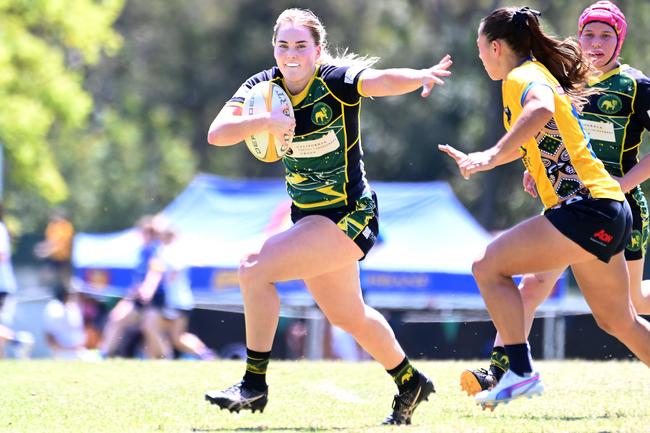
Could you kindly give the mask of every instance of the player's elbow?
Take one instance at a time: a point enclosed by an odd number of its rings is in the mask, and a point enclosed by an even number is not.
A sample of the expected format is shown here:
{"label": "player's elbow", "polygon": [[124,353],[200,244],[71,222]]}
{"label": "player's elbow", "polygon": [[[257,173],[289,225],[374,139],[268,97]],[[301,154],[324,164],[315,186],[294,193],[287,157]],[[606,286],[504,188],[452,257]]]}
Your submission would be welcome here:
{"label": "player's elbow", "polygon": [[218,127],[211,127],[208,132],[207,137],[207,142],[212,145],[221,146],[227,144],[224,135],[223,131]]}
{"label": "player's elbow", "polygon": [[551,120],[554,114],[554,107],[549,106],[545,105],[541,105],[541,106],[537,108],[536,112],[539,117],[544,119],[548,121]]}

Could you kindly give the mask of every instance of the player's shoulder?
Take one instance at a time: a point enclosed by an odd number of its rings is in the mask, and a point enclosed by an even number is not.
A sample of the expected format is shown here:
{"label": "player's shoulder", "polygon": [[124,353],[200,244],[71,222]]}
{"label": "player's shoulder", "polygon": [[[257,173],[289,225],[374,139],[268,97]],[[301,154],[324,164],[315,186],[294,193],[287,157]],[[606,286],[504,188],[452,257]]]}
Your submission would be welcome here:
{"label": "player's shoulder", "polygon": [[630,65],[625,64],[620,66],[621,73],[627,76],[636,82],[638,86],[650,87],[650,78],[646,75],[640,70],[630,66]]}
{"label": "player's shoulder", "polygon": [[526,61],[526,62],[510,71],[507,77],[509,81],[521,82],[544,81],[549,81],[551,75],[547,68],[541,63],[537,61]]}
{"label": "player's shoulder", "polygon": [[345,65],[324,64],[319,66],[318,76],[327,81],[341,81],[345,84],[354,84],[358,76],[367,66],[362,64],[356,65],[355,64]]}
{"label": "player's shoulder", "polygon": [[245,82],[247,84],[251,87],[260,82],[269,81],[276,81],[282,78],[281,72],[277,66],[274,66],[270,68],[259,72],[249,77]]}

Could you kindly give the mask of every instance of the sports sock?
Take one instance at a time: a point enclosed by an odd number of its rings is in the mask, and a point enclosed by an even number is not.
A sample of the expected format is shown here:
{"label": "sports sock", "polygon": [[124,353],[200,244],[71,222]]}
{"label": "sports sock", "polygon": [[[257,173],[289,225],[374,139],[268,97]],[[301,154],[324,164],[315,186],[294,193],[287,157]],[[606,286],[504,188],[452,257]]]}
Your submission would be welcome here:
{"label": "sports sock", "polygon": [[244,385],[251,388],[262,391],[268,388],[266,381],[266,372],[270,358],[271,352],[257,352],[247,348],[246,372],[243,378]]}
{"label": "sports sock", "polygon": [[414,389],[417,385],[418,381],[418,371],[412,366],[407,357],[405,357],[395,368],[386,371],[391,375],[397,386],[400,394],[408,390]]}
{"label": "sports sock", "polygon": [[505,351],[509,359],[510,365],[510,369],[516,374],[520,376],[532,372],[532,360],[530,354],[529,348],[527,343],[521,343],[523,344],[505,345]]}
{"label": "sports sock", "polygon": [[495,377],[497,381],[501,379],[502,375],[509,369],[509,359],[504,347],[500,346],[495,346],[491,352],[490,361],[490,365],[489,370],[491,374]]}

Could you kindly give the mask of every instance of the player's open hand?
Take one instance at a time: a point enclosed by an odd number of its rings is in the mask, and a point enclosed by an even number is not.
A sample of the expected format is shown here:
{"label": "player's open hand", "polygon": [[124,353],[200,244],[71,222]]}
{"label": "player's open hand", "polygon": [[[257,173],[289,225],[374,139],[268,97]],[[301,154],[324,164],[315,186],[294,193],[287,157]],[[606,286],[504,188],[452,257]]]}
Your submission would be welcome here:
{"label": "player's open hand", "polygon": [[452,158],[457,163],[460,173],[467,180],[474,173],[491,169],[491,158],[486,152],[477,152],[466,154],[449,145],[442,145],[438,144],[438,149]]}
{"label": "player's open hand", "polygon": [[526,192],[533,197],[536,198],[538,197],[538,193],[536,188],[536,184],[534,179],[530,173],[526,170],[525,169],[523,176],[522,182],[525,193]]}
{"label": "player's open hand", "polygon": [[453,62],[451,57],[448,53],[437,64],[430,68],[424,70],[424,75],[422,79],[422,88],[421,97],[428,97],[435,85],[444,85],[444,80],[440,77],[446,77],[451,75],[451,71],[447,70],[452,66]]}

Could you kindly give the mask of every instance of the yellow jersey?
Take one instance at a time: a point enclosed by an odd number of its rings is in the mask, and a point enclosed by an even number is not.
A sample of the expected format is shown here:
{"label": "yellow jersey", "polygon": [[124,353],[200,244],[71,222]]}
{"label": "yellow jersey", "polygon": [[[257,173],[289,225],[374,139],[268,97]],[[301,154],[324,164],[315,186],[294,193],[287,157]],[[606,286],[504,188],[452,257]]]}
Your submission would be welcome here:
{"label": "yellow jersey", "polygon": [[603,164],[592,151],[588,136],[584,131],[580,122],[578,113],[556,79],[542,63],[529,59],[509,72],[502,84],[504,111],[503,119],[506,130],[510,130],[520,116],[527,93],[536,85],[543,85],[550,88],[554,95],[555,111],[553,117],[539,132],[520,147],[523,162],[526,168],[535,180],[538,193],[546,210],[574,198],[605,198],[621,201],[625,199],[618,183],[606,171]]}

